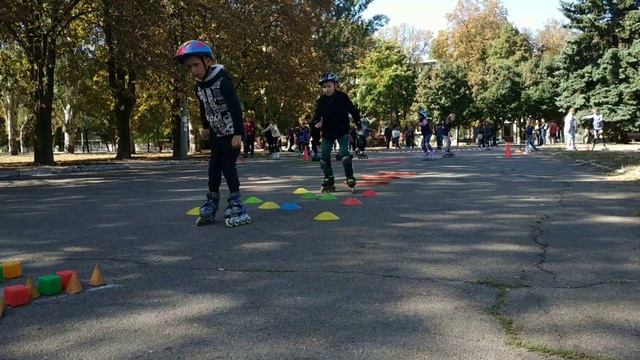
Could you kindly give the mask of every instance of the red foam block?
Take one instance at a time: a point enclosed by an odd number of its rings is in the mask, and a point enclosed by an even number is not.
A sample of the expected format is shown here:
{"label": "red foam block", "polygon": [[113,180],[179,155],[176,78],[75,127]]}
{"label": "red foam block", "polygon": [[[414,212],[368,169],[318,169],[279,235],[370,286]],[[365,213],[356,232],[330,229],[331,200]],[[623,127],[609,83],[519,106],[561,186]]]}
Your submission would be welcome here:
{"label": "red foam block", "polygon": [[69,270],[63,270],[55,273],[59,276],[60,276],[62,284],[62,290],[66,290],[69,283],[71,279],[74,274],[79,275],[77,271]]}
{"label": "red foam block", "polygon": [[28,287],[24,285],[15,285],[4,288],[4,300],[6,304],[12,307],[15,307],[28,304],[30,300],[30,292]]}

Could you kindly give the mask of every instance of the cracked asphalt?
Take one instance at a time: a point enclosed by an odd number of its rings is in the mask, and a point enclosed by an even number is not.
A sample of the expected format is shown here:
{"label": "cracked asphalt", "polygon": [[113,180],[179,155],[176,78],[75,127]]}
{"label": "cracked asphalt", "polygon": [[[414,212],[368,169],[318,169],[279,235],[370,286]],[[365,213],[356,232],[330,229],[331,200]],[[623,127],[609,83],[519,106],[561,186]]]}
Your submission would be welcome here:
{"label": "cracked asphalt", "polygon": [[[76,295],[41,298],[24,307],[6,309],[0,323],[0,359],[562,359],[640,359],[640,187],[637,182],[613,182],[584,166],[542,155],[504,159],[498,151],[460,151],[455,158],[424,162],[417,152],[372,152],[369,160],[355,160],[356,173],[372,175],[382,170],[415,171],[417,175],[392,181],[389,185],[373,186],[379,196],[369,199],[356,194],[364,205],[349,208],[336,201],[302,200],[291,192],[300,186],[317,191],[321,176],[317,163],[303,162],[289,156],[280,162],[258,159],[239,163],[243,194],[281,203],[295,201],[303,207],[300,212],[250,209],[254,224],[227,230],[222,223],[198,228],[185,212],[200,205],[206,191],[206,162],[201,162],[110,171],[63,174],[0,182],[0,260],[21,259],[25,274],[36,276],[69,268],[78,270],[85,286],[95,264],[100,262],[109,285]],[[499,314],[508,319],[529,347],[510,345],[504,324],[487,310],[497,304],[498,287],[508,288]],[[332,211],[341,218],[336,222],[314,222],[313,217],[323,211]],[[337,194],[340,200],[352,196],[343,186]],[[25,278],[3,282],[3,286],[21,283]],[[537,349],[553,349],[556,355],[546,355]]]}

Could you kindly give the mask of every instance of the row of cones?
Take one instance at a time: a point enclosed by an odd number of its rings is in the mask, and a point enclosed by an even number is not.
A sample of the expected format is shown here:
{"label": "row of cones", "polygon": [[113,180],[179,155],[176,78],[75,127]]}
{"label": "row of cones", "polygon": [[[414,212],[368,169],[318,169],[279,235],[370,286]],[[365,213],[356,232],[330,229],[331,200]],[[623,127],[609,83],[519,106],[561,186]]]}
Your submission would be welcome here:
{"label": "row of cones", "polygon": [[[78,277],[77,273],[74,273],[71,278],[65,290],[66,294],[77,294],[83,291],[82,285]],[[101,286],[105,285],[105,280],[100,265],[96,264],[89,282],[89,286]],[[39,291],[33,280],[32,276],[28,276],[25,285],[29,290],[31,302],[41,296]],[[0,299],[0,317],[1,319],[4,310],[5,304],[4,299]]]}

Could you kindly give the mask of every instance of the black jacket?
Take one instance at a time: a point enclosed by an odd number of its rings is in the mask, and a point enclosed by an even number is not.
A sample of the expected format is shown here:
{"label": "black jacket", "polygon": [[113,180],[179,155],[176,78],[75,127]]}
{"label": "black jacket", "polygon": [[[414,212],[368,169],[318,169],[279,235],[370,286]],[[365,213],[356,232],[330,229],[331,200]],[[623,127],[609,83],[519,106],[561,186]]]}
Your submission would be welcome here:
{"label": "black jacket", "polygon": [[340,137],[349,133],[350,126],[349,115],[350,113],[358,127],[361,121],[359,112],[349,98],[347,94],[336,90],[332,96],[322,95],[317,101],[315,112],[312,122],[313,126],[320,121],[322,121],[322,137],[332,141]]}
{"label": "black jacket", "polygon": [[201,117],[204,128],[209,128],[211,133],[218,137],[234,135],[242,135],[244,131],[244,127],[242,121],[242,113],[240,103],[236,95],[233,83],[230,78],[221,65],[215,65],[210,68],[206,77],[201,81],[197,81],[196,88],[196,94],[199,101]]}

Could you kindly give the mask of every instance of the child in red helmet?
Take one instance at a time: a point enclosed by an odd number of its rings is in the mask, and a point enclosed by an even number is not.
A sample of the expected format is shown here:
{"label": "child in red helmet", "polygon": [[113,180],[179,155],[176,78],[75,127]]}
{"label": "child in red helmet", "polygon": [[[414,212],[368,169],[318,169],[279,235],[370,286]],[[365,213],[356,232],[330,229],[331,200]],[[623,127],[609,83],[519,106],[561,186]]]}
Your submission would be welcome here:
{"label": "child in red helmet", "polygon": [[220,197],[219,189],[222,175],[225,177],[230,193],[228,200],[228,205],[225,211],[225,224],[230,227],[247,224],[252,221],[241,200],[239,189],[240,185],[236,167],[236,161],[239,156],[243,133],[242,112],[232,81],[222,65],[216,64],[212,50],[206,43],[196,40],[190,40],[181,45],[176,52],[175,59],[182,64],[187,66],[196,79],[195,91],[199,101],[201,118],[203,123],[203,127],[209,129],[209,138],[211,150],[208,175],[209,175],[207,199],[200,209],[200,215],[195,224],[204,225],[213,222],[217,211]]}

